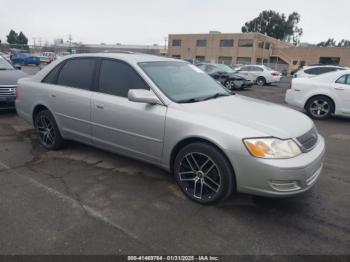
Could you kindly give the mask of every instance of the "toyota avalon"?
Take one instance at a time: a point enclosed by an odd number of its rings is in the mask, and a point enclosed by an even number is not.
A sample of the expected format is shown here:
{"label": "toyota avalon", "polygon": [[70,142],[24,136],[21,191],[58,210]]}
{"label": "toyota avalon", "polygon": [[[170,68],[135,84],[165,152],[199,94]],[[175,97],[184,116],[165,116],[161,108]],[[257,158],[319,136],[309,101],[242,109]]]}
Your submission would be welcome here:
{"label": "toyota avalon", "polygon": [[186,62],[168,58],[139,54],[87,54],[68,56],[52,63],[32,77],[19,80],[16,104],[18,114],[36,128],[41,145],[50,150],[57,150],[64,145],[65,140],[74,140],[113,152],[160,166],[173,174],[178,185],[187,197],[202,204],[210,204],[226,198],[236,191],[255,195],[281,197],[294,195],[307,191],[316,183],[322,170],[325,147],[324,139],[319,135],[312,121],[306,115],[286,107],[239,95],[231,94],[222,86],[197,67]]}

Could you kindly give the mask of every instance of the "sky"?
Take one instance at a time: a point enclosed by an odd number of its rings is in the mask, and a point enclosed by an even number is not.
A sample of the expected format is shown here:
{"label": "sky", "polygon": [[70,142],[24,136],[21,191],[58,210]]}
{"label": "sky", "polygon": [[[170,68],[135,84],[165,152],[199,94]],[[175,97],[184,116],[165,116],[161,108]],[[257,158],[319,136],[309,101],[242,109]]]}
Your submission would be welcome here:
{"label": "sky", "polygon": [[250,0],[246,1],[224,0],[55,0],[0,0],[0,39],[6,43],[6,36],[11,29],[24,32],[32,45],[34,37],[37,44],[40,37],[43,42],[48,41],[52,42],[56,38],[68,39],[68,35],[72,35],[73,42],[81,42],[89,44],[105,43],[110,44],[164,44],[164,38],[170,33],[207,33],[211,30],[216,30],[225,33],[231,33],[240,32],[243,24],[255,17],[263,10],[271,9],[288,15],[294,11],[298,12],[301,16],[300,26],[304,31],[302,42],[316,43],[326,40],[331,37],[339,41],[343,39],[350,39],[350,0]]}

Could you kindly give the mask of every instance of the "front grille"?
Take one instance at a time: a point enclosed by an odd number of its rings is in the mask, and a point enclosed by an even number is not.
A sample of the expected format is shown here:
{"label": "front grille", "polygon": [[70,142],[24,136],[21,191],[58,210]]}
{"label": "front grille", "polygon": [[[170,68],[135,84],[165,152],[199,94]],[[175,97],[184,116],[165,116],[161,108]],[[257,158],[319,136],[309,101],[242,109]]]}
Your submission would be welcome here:
{"label": "front grille", "polygon": [[303,135],[296,138],[296,139],[302,148],[304,152],[307,151],[305,152],[312,150],[316,144],[318,140],[318,135],[317,131],[315,127],[312,128],[312,129]]}
{"label": "front grille", "polygon": [[16,96],[16,86],[0,86],[0,97]]}

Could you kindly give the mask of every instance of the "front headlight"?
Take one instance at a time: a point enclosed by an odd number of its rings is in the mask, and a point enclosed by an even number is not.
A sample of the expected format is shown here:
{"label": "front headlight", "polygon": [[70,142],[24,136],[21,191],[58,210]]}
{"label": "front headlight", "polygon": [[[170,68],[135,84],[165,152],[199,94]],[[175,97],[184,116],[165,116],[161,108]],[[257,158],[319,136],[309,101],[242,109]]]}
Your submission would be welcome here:
{"label": "front headlight", "polygon": [[291,139],[286,140],[282,140],[275,138],[254,138],[250,139],[243,139],[244,143],[250,153],[254,156],[259,158],[276,159],[286,159],[296,157],[302,153],[300,149],[296,143]]}

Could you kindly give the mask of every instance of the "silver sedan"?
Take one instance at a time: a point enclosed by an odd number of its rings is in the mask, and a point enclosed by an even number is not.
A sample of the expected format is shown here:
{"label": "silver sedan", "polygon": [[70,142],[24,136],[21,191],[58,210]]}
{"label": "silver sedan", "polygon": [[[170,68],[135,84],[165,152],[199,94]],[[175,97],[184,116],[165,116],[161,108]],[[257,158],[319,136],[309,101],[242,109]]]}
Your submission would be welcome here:
{"label": "silver sedan", "polygon": [[274,104],[229,93],[218,83],[198,68],[184,61],[141,54],[88,54],[69,56],[54,62],[32,77],[19,80],[16,104],[18,114],[36,128],[41,143],[45,148],[55,150],[61,148],[66,140],[74,140],[110,151],[157,165],[173,173],[179,186],[187,197],[202,204],[210,204],[226,198],[235,191],[257,195],[283,197],[297,194],[312,188],[321,173],[325,147],[324,140],[318,133],[312,121],[302,113]]}

